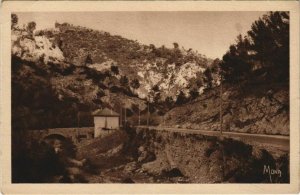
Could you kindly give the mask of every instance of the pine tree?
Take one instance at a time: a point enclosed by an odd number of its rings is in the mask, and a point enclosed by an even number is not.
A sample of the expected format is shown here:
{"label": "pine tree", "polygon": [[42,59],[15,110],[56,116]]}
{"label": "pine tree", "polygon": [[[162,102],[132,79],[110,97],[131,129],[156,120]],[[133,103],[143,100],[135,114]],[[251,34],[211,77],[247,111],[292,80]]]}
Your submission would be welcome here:
{"label": "pine tree", "polygon": [[15,14],[11,14],[11,29],[15,29],[18,23],[18,16]]}
{"label": "pine tree", "polygon": [[123,76],[120,78],[120,82],[122,86],[127,87],[128,85],[128,81],[129,83],[127,76]]}
{"label": "pine tree", "polygon": [[177,97],[176,103],[177,105],[181,105],[185,103],[186,101],[186,96],[185,95],[181,90],[179,94]]}
{"label": "pine tree", "polygon": [[119,73],[119,69],[118,66],[112,65],[111,66],[111,71],[116,75],[120,74]]}
{"label": "pine tree", "polygon": [[137,79],[133,79],[130,83],[131,87],[134,89],[138,89],[140,86],[139,80]]}
{"label": "pine tree", "polygon": [[249,79],[254,67],[267,75],[267,79],[282,81],[288,80],[289,76],[289,12],[270,12],[261,18],[260,18],[252,24],[251,29],[248,31],[247,36],[243,37],[240,34],[237,38],[236,44],[231,45],[228,52],[224,55],[221,63],[220,64],[225,81],[232,82],[246,81]]}
{"label": "pine tree", "polygon": [[33,32],[36,28],[36,23],[33,21],[32,21],[28,23],[27,26],[27,32],[31,35],[33,35]]}
{"label": "pine tree", "polygon": [[85,61],[85,66],[89,64],[92,64],[93,62],[90,54],[88,54]]}
{"label": "pine tree", "polygon": [[261,66],[266,69],[270,76],[274,78],[288,78],[289,70],[289,12],[271,12],[267,15],[266,15],[253,23],[250,31],[248,31],[248,34],[251,39],[251,48],[255,53],[255,59],[260,61]]}
{"label": "pine tree", "polygon": [[227,82],[231,82],[233,83],[238,82],[242,80],[245,80],[247,76],[250,72],[252,68],[252,64],[250,62],[248,52],[250,47],[248,38],[246,37],[242,38],[242,37],[243,36],[239,35],[236,40],[236,44],[230,46],[229,50],[223,57],[223,59],[219,66],[221,66],[224,78]]}

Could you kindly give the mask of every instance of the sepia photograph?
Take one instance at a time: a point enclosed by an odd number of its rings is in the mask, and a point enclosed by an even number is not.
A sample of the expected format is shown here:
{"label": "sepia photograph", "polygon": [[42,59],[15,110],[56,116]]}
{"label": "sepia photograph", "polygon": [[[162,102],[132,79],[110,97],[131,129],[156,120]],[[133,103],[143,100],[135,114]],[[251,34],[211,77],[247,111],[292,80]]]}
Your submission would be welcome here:
{"label": "sepia photograph", "polygon": [[154,11],[117,11],[105,11],[10,11],[10,82],[11,98],[10,111],[10,158],[11,184],[179,184],[291,184],[291,179],[291,114],[291,81],[298,82],[291,77],[291,12],[273,9],[252,11],[200,11],[188,10]]}
{"label": "sepia photograph", "polygon": [[263,12],[94,12],[90,13],[78,12],[37,13],[31,12],[11,14],[12,56],[12,182],[21,183],[49,182],[70,183],[218,183],[222,182],[237,183],[289,183],[289,12]]}

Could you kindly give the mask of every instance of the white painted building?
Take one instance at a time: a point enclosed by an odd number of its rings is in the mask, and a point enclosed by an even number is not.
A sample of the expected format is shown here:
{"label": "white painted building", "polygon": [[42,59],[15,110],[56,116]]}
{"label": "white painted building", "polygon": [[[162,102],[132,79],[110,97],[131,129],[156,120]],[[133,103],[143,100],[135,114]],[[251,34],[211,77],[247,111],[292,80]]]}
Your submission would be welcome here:
{"label": "white painted building", "polygon": [[106,108],[102,110],[97,110],[93,113],[94,119],[94,137],[99,137],[100,135],[107,134],[112,130],[116,130],[120,128],[119,114],[109,109]]}

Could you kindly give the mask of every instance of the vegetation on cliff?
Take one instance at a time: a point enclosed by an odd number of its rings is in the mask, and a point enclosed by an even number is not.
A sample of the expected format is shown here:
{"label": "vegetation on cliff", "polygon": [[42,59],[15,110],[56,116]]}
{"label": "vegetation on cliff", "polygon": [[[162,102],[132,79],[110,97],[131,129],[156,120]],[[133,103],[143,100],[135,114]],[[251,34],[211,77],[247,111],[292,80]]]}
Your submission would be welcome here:
{"label": "vegetation on cliff", "polygon": [[228,52],[224,55],[220,64],[220,76],[222,77],[223,89],[221,96],[219,87],[208,90],[198,98],[179,107],[174,108],[165,115],[166,125],[178,125],[191,128],[213,130],[220,130],[220,95],[223,101],[222,112],[224,125],[223,130],[228,131],[269,134],[276,134],[289,135],[289,16],[288,12],[271,12],[254,22],[246,37],[238,36],[236,44],[231,45]]}

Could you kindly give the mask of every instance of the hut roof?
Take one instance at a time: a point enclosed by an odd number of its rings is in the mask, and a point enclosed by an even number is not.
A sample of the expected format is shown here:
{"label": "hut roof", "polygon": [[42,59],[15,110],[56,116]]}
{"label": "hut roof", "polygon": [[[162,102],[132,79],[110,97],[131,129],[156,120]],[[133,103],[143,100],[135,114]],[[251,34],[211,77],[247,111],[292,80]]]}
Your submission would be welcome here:
{"label": "hut roof", "polygon": [[115,112],[114,111],[107,108],[105,108],[101,110],[99,109],[93,112],[93,116],[119,116],[119,114]]}

